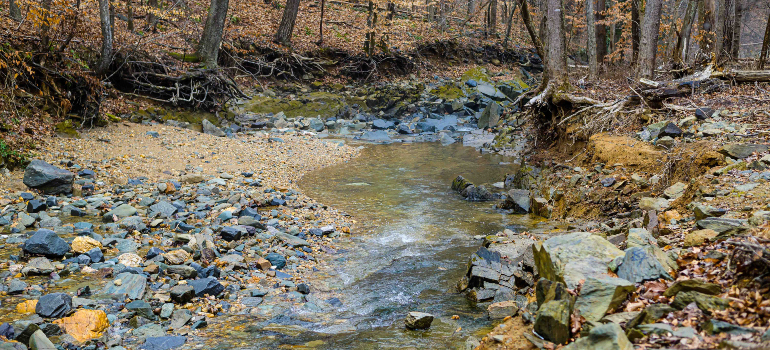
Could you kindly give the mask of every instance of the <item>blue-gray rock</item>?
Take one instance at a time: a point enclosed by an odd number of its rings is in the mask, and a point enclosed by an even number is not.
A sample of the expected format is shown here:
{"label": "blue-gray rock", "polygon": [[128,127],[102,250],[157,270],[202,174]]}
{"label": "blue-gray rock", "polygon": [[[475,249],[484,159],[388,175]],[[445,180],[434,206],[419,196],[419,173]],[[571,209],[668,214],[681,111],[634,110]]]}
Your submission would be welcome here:
{"label": "blue-gray rock", "polygon": [[392,141],[389,135],[388,135],[386,131],[382,130],[376,130],[374,131],[368,131],[364,133],[361,137],[362,141],[363,140],[374,142],[388,142]]}
{"label": "blue-gray rock", "polygon": [[104,222],[114,222],[115,218],[119,219],[132,216],[136,214],[137,212],[136,208],[128,204],[122,204],[115,208],[104,214],[103,219]]}
{"label": "blue-gray rock", "polygon": [[22,248],[24,252],[34,255],[43,255],[49,257],[61,257],[70,251],[70,245],[56,234],[55,232],[47,229],[39,229],[32,237],[25,241]]}
{"label": "blue-gray rock", "polygon": [[731,235],[750,229],[747,225],[747,220],[743,219],[735,219],[715,217],[707,217],[696,222],[697,227],[701,229],[711,229],[721,235]]}
{"label": "blue-gray rock", "polygon": [[182,347],[186,342],[187,338],[184,336],[163,336],[159,337],[150,337],[146,338],[144,343],[138,349],[145,350],[165,350],[176,349]]}
{"label": "blue-gray rock", "polygon": [[47,203],[45,201],[41,200],[32,200],[28,202],[26,211],[29,213],[37,213],[43,211],[45,211],[48,207]]}
{"label": "blue-gray rock", "polygon": [[189,283],[184,285],[178,285],[171,288],[170,293],[171,299],[177,303],[184,304],[192,300],[195,296],[195,290]]}
{"label": "blue-gray rock", "polygon": [[696,109],[695,114],[696,118],[699,120],[705,120],[709,118],[714,114],[714,110],[712,108],[706,107],[700,107]]}
{"label": "blue-gray rock", "polygon": [[23,182],[28,187],[40,190],[46,194],[68,194],[72,192],[72,187],[74,178],[74,174],[66,170],[60,169],[41,160],[36,159],[31,161],[25,170]]}
{"label": "blue-gray rock", "polygon": [[267,260],[274,266],[279,270],[285,267],[286,263],[286,261],[285,257],[277,253],[270,253],[264,258]]}
{"label": "blue-gray rock", "polygon": [[167,218],[171,218],[178,210],[178,208],[172,204],[166,201],[161,201],[151,206],[150,207],[150,211],[159,213],[163,217]]}
{"label": "blue-gray rock", "polygon": [[14,339],[15,337],[15,331],[13,327],[8,323],[3,323],[0,327],[0,336],[4,337],[7,339]]}
{"label": "blue-gray rock", "polygon": [[154,319],[153,309],[150,304],[142,300],[135,300],[125,305],[125,308],[147,319]]}
{"label": "blue-gray rock", "polygon": [[[141,299],[144,294],[146,287],[147,279],[144,275],[129,273],[131,272],[122,272],[102,290],[103,294],[121,299],[126,298],[133,300]],[[118,279],[120,282],[116,283]]]}
{"label": "blue-gray rock", "polygon": [[526,190],[514,189],[509,191],[505,200],[500,206],[503,209],[512,210],[516,213],[521,214],[525,214],[529,213],[530,209],[530,191]]}
{"label": "blue-gray rock", "polygon": [[226,136],[225,132],[206,119],[203,119],[202,123],[203,133],[219,137],[224,137]]}
{"label": "blue-gray rock", "polygon": [[35,311],[39,316],[47,318],[63,318],[72,308],[72,299],[67,293],[51,293],[43,296],[38,300]]}
{"label": "blue-gray rock", "polygon": [[653,251],[654,247],[650,246],[644,247],[633,247],[626,250],[625,255],[621,264],[618,268],[617,273],[618,277],[635,283],[662,278],[673,280],[666,270],[662,263],[657,259]]}
{"label": "blue-gray rock", "polygon": [[746,158],[750,156],[754,153],[763,153],[768,150],[769,146],[762,144],[729,144],[724,146],[719,152],[725,155],[735,159],[742,159]]}
{"label": "blue-gray rock", "polygon": [[501,106],[495,102],[490,102],[486,107],[479,118],[477,125],[479,129],[483,129],[492,128],[496,127],[499,122],[499,120],[502,110]]}
{"label": "blue-gray rock", "polygon": [[391,129],[395,127],[395,125],[393,122],[384,120],[382,119],[377,119],[372,122],[372,128],[376,130],[382,130]]}
{"label": "blue-gray rock", "polygon": [[194,288],[195,294],[196,296],[201,297],[205,295],[217,296],[224,290],[224,286],[214,277],[209,277],[200,279],[187,282]]}
{"label": "blue-gray rock", "polygon": [[100,248],[93,248],[84,254],[90,258],[90,261],[94,263],[99,263],[104,261],[104,256]]}

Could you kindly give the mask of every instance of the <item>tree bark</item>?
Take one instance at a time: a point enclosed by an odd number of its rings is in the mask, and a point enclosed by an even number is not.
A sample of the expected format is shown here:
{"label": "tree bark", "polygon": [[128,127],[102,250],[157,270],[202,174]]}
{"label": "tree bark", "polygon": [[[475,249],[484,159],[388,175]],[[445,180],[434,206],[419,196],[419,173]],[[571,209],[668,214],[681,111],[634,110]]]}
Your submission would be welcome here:
{"label": "tree bark", "polygon": [[132,0],[128,0],[126,1],[127,11],[127,29],[132,32],[134,31],[134,18],[133,11]]}
{"label": "tree bark", "polygon": [[638,58],[640,42],[640,26],[641,22],[640,15],[640,4],[642,0],[631,0],[631,30],[632,52],[632,64],[636,64]]}
{"label": "tree bark", "polygon": [[595,0],[586,0],[587,35],[588,38],[587,43],[587,50],[589,70],[589,78],[593,80],[597,78],[598,72],[597,47],[595,5]]}
{"label": "tree bark", "polygon": [[743,17],[743,10],[744,2],[741,0],[733,0],[734,11],[733,22],[732,38],[731,49],[731,57],[736,60],[739,58],[741,37]]}
{"label": "tree bark", "polygon": [[9,14],[12,19],[16,21],[21,21],[22,19],[21,11],[18,5],[15,0],[9,0]]}
{"label": "tree bark", "polygon": [[103,75],[108,70],[112,60],[113,48],[113,26],[111,21],[110,0],[98,0],[99,8],[100,23],[102,36],[102,43],[101,56],[97,65],[96,74]]}
{"label": "tree bark", "polygon": [[564,47],[565,41],[563,27],[563,17],[560,0],[547,0],[547,15],[546,15],[548,38],[549,44],[546,59],[546,66],[549,72],[550,77],[549,84],[553,83],[558,88],[566,79],[566,57]]}
{"label": "tree bark", "polygon": [[638,77],[643,78],[651,78],[654,72],[658,41],[659,37],[659,31],[661,15],[662,0],[648,0],[645,8],[645,12],[642,27],[639,58],[637,72]]}
{"label": "tree bark", "polygon": [[[603,63],[604,59],[607,54],[607,26],[603,24],[596,25],[596,27],[597,60],[600,66]],[[595,23],[601,21],[605,19],[605,15],[603,15],[603,12],[606,11],[606,0],[597,0],[595,8],[596,14],[595,19]]]}
{"label": "tree bark", "polygon": [[[546,58],[543,45],[533,23],[530,11],[529,10],[527,0],[518,0],[521,9],[521,13],[522,19],[524,23],[528,33],[532,41],[536,51],[541,60],[545,61]],[[545,74],[543,79],[545,80]]]}
{"label": "tree bark", "polygon": [[686,63],[687,59],[693,21],[697,7],[698,0],[689,0],[682,26],[679,32],[676,45],[672,56],[674,61],[682,64]]}
{"label": "tree bark", "polygon": [[764,65],[770,52],[770,12],[768,18],[766,25],[765,31],[760,57],[758,64],[758,69],[764,69]]}
{"label": "tree bark", "polygon": [[158,7],[158,0],[148,0],[148,4],[151,9],[148,12],[146,18],[147,25],[148,30],[150,30],[154,33],[156,32],[156,28],[157,20],[155,15],[154,12]]}
{"label": "tree bark", "polygon": [[717,66],[720,66],[732,51],[733,23],[732,13],[733,7],[733,0],[720,0],[717,6],[717,18],[715,50],[714,58]]}
{"label": "tree bark", "polygon": [[207,20],[204,29],[201,39],[199,43],[197,53],[200,59],[210,67],[217,67],[218,54],[223,34],[229,6],[229,0],[212,0],[208,12]]}
{"label": "tree bark", "polygon": [[477,0],[469,0],[468,3],[468,16],[471,16],[475,14],[477,9],[478,3],[477,5]]}
{"label": "tree bark", "polygon": [[713,52],[714,42],[714,26],[715,22],[714,15],[714,0],[700,0],[699,3],[698,14],[699,18],[698,22],[700,23],[699,34],[701,38],[700,49],[703,52],[709,53]]}
{"label": "tree bark", "polygon": [[320,17],[319,30],[320,38],[318,44],[320,46],[322,46],[324,41],[323,36],[323,26],[325,10],[325,0],[321,0],[321,10]]}
{"label": "tree bark", "polygon": [[489,34],[493,36],[496,35],[497,17],[497,7],[498,3],[497,0],[491,0],[489,6],[489,14],[488,21],[489,19],[488,28]]}
{"label": "tree bark", "polygon": [[282,19],[274,39],[274,41],[283,45],[287,45],[290,43],[293,30],[295,24],[299,6],[301,0],[287,0],[286,6],[283,12]]}
{"label": "tree bark", "polygon": [[503,47],[506,48],[508,47],[508,43],[510,36],[511,31],[512,29],[513,15],[515,11],[517,4],[518,3],[512,2],[509,9],[507,26],[506,33],[503,44]]}

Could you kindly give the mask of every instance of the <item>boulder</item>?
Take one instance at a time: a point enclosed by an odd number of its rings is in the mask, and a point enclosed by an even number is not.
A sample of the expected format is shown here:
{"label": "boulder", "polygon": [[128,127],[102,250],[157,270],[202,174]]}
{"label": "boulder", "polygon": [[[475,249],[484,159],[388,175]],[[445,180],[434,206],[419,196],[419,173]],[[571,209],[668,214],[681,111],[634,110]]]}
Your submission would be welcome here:
{"label": "boulder", "polygon": [[711,283],[698,279],[686,279],[677,281],[669,287],[667,289],[664,293],[664,297],[673,297],[682,292],[694,291],[710,295],[717,295],[721,293],[721,287],[719,284]]}
{"label": "boulder", "polygon": [[478,124],[477,125],[479,129],[483,129],[492,128],[496,127],[499,122],[500,115],[502,111],[500,105],[495,102],[490,102],[485,108],[482,113],[478,120]]}
{"label": "boulder", "polygon": [[500,206],[500,208],[508,210],[513,210],[514,213],[523,214],[529,213],[530,209],[530,191],[526,190],[517,189],[513,189],[508,192],[506,199]]}
{"label": "boulder", "polygon": [[80,342],[85,342],[92,339],[101,337],[103,332],[109,328],[109,322],[106,313],[101,310],[78,310],[71,316],[54,321],[54,323],[61,327],[65,333],[70,335]]}
{"label": "boulder", "polygon": [[621,327],[615,323],[609,323],[591,329],[589,334],[580,338],[563,348],[565,350],[633,350],[634,346],[629,340]]}
{"label": "boulder", "polygon": [[715,231],[710,229],[705,229],[701,230],[697,230],[686,233],[683,243],[684,247],[689,247],[698,246],[710,241],[714,240],[719,234]]}
{"label": "boulder", "polygon": [[102,243],[90,237],[86,236],[76,236],[72,243],[72,249],[74,252],[82,254],[87,253],[94,248],[98,249],[102,248]]}
{"label": "boulder", "polygon": [[43,296],[39,299],[35,308],[35,312],[40,316],[46,318],[63,318],[72,308],[72,299],[67,293],[51,293]]}
{"label": "boulder", "polygon": [[185,304],[190,301],[195,297],[195,289],[191,286],[187,284],[182,285],[178,285],[171,288],[170,292],[170,296],[173,301],[181,304]]}
{"label": "boulder", "polygon": [[178,211],[177,207],[167,201],[159,201],[158,203],[154,204],[150,207],[151,212],[159,213],[162,217],[167,218],[171,218]]}
{"label": "boulder", "polygon": [[719,152],[734,159],[742,159],[746,158],[750,156],[754,153],[763,153],[768,150],[768,146],[761,144],[729,144],[724,146]]}
{"label": "boulder", "polygon": [[224,290],[224,286],[214,277],[207,277],[196,280],[189,281],[188,284],[194,288],[195,294],[196,296],[201,297],[205,295],[216,296],[220,294]]}
{"label": "boulder", "polygon": [[706,107],[698,107],[700,108],[696,108],[695,115],[695,117],[699,120],[705,120],[709,118],[714,114],[714,110],[712,108]]}
{"label": "boulder", "polygon": [[280,254],[276,253],[270,253],[265,256],[265,259],[269,261],[271,265],[276,267],[275,268],[279,270],[284,268],[286,264],[286,258]]}
{"label": "boulder", "polygon": [[727,213],[727,210],[718,208],[708,205],[699,203],[695,203],[693,209],[696,220],[700,220],[711,217],[720,217]]}
{"label": "boulder", "polygon": [[24,275],[47,275],[57,270],[56,269],[49,259],[42,257],[38,257],[30,260],[26,267],[21,270]]}
{"label": "boulder", "polygon": [[405,328],[415,330],[420,329],[428,329],[433,321],[434,317],[433,315],[427,313],[417,312],[410,312],[405,319]]}
{"label": "boulder", "polygon": [[627,322],[626,329],[634,328],[642,324],[648,324],[656,322],[670,313],[677,310],[668,305],[664,304],[653,304],[648,306],[643,310],[634,318]]}
{"label": "boulder", "polygon": [[696,221],[697,227],[701,229],[710,229],[717,232],[722,237],[736,234],[749,229],[747,225],[747,220],[743,219],[717,218],[715,217],[711,217]]}
{"label": "boulder", "polygon": [[617,273],[618,277],[635,283],[662,278],[672,280],[671,276],[667,273],[667,268],[658,260],[653,249],[657,247],[646,246],[648,247],[634,247],[626,249],[624,257],[621,264],[618,268]]}
{"label": "boulder", "polygon": [[607,276],[605,277],[588,277],[581,288],[575,307],[587,321],[599,321],[608,311],[616,308],[625,301],[629,293],[635,292],[635,285],[627,280]]}
{"label": "boulder", "polygon": [[176,349],[180,348],[185,344],[187,340],[185,336],[162,336],[158,337],[150,337],[146,338],[144,343],[140,347],[141,350],[165,350]]}
{"label": "boulder", "polygon": [[487,308],[488,314],[490,319],[502,319],[509,316],[514,316],[518,311],[518,306],[514,300],[509,300],[491,304]]}
{"label": "boulder", "polygon": [[568,288],[573,289],[583,280],[589,277],[594,277],[606,274],[608,270],[608,264],[616,258],[624,256],[624,252],[602,237],[586,232],[577,232],[553,237],[541,243],[536,243],[532,246],[535,264],[540,275],[549,280],[562,282],[566,284]]}
{"label": "boulder", "polygon": [[103,215],[103,222],[111,223],[123,218],[129,217],[135,215],[137,212],[136,208],[128,204],[121,204],[121,205],[109,211]]}
{"label": "boulder", "polygon": [[626,241],[627,248],[636,247],[642,247],[650,245],[656,246],[658,245],[657,241],[647,229],[641,228],[629,228],[629,229]]}
{"label": "boulder", "polygon": [[145,292],[147,278],[142,275],[125,272],[119,274],[115,279],[106,285],[102,291],[102,293],[112,297],[123,299],[128,298],[132,300],[141,299]]}
{"label": "boulder", "polygon": [[68,194],[72,192],[72,187],[74,178],[74,174],[66,170],[58,168],[43,161],[35,159],[31,161],[25,170],[23,179],[23,183],[30,188],[41,190],[45,194]]}
{"label": "boulder", "polygon": [[664,190],[664,193],[665,197],[671,200],[674,200],[682,196],[687,188],[687,184],[681,182],[677,182]]}
{"label": "boulder", "polygon": [[554,300],[545,303],[539,307],[535,320],[534,328],[535,332],[541,336],[546,340],[558,344],[566,344],[570,336],[570,304],[568,300]]}
{"label": "boulder", "polygon": [[180,265],[184,263],[192,258],[191,254],[186,251],[182,249],[176,249],[161,255],[169,265]]}
{"label": "boulder", "polygon": [[703,327],[703,330],[710,334],[714,335],[718,334],[723,333],[740,336],[741,335],[750,335],[755,334],[760,332],[754,329],[740,326],[736,325],[726,322],[714,319],[711,319],[705,323]]}
{"label": "boulder", "polygon": [[46,229],[40,229],[30,238],[24,242],[22,248],[25,253],[33,255],[42,255],[48,257],[58,258],[63,256],[71,250],[69,244],[61,238],[53,231]]}
{"label": "boulder", "polygon": [[538,197],[531,199],[531,212],[541,217],[546,218],[550,218],[552,213],[553,208],[552,207],[545,198]]}
{"label": "boulder", "polygon": [[212,123],[208,120],[203,118],[202,123],[202,127],[203,133],[219,137],[225,137],[226,133]]}
{"label": "boulder", "polygon": [[29,339],[28,345],[30,350],[53,350],[57,348],[48,338],[42,330],[36,330]]}
{"label": "boulder", "polygon": [[671,304],[671,306],[677,309],[683,309],[689,304],[694,302],[703,312],[709,313],[713,310],[723,310],[729,307],[729,300],[702,293],[695,291],[688,291],[684,292],[679,292]]}

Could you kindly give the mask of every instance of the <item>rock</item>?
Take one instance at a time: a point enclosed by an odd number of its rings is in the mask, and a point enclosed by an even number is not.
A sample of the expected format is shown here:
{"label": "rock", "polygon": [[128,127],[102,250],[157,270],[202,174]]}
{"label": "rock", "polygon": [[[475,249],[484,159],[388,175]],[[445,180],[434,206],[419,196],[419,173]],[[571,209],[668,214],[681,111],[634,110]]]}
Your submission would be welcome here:
{"label": "rock", "polygon": [[550,218],[552,213],[552,207],[545,198],[536,197],[538,198],[532,198],[531,203],[531,212],[535,214],[544,218]]}
{"label": "rock", "polygon": [[456,141],[455,139],[451,137],[448,133],[441,133],[441,137],[440,140],[441,144],[445,146],[451,144],[455,143]]}
{"label": "rock", "polygon": [[668,199],[673,200],[677,199],[682,196],[687,188],[687,185],[681,182],[678,182],[673,185],[669,187],[664,190],[664,194]]}
{"label": "rock", "polygon": [[478,82],[477,91],[482,94],[493,99],[493,100],[500,101],[506,100],[508,97],[501,91],[494,86],[488,83],[482,81]]}
{"label": "rock", "polygon": [[72,187],[74,178],[74,174],[66,170],[60,169],[41,160],[36,159],[31,161],[25,170],[23,179],[23,183],[30,188],[41,190],[45,194],[67,194],[72,193]]}
{"label": "rock", "polygon": [[43,211],[45,211],[48,207],[45,201],[41,200],[32,200],[27,203],[27,207],[26,211],[29,213],[37,213]]}
{"label": "rock", "polygon": [[747,225],[747,220],[741,219],[717,218],[711,217],[696,221],[697,227],[701,229],[710,229],[716,232],[721,236],[727,236],[734,235],[749,229]]}
{"label": "rock", "polygon": [[171,274],[175,274],[179,275],[182,279],[192,279],[197,277],[197,270],[191,266],[183,265],[171,265],[167,266],[164,272],[169,275]]}
{"label": "rock", "polygon": [[372,128],[376,130],[382,130],[391,129],[395,127],[395,125],[393,122],[384,120],[382,119],[377,119],[372,122]]}
{"label": "rock", "polygon": [[377,130],[375,131],[368,131],[364,133],[361,137],[362,140],[373,142],[388,142],[392,141],[392,140],[386,131],[382,130]]}
{"label": "rock", "polygon": [[41,257],[31,259],[26,267],[22,269],[22,273],[26,275],[47,275],[57,270],[56,269],[49,259]]}
{"label": "rock", "polygon": [[672,137],[668,136],[664,136],[660,138],[655,142],[656,147],[657,146],[662,147],[668,149],[672,148],[675,144],[676,143],[674,139]]}
{"label": "rock", "polygon": [[578,285],[581,280],[606,274],[608,263],[618,257],[622,257],[624,253],[604,238],[585,232],[577,232],[553,237],[541,243],[536,243],[532,246],[535,264],[540,275],[545,278],[554,281],[564,282],[568,288],[573,289]]}
{"label": "rock", "polygon": [[509,300],[505,301],[499,302],[491,304],[487,308],[488,314],[490,319],[502,319],[508,316],[513,316],[517,313],[519,308],[514,300]]}
{"label": "rock", "polygon": [[704,229],[702,230],[697,230],[690,232],[685,235],[683,242],[684,247],[689,247],[698,246],[710,241],[714,240],[718,235],[716,231],[709,229]]}
{"label": "rock", "polygon": [[53,231],[46,229],[40,229],[30,238],[24,242],[22,248],[25,253],[33,255],[42,255],[48,257],[58,258],[63,256],[71,250],[69,244],[61,238]]}
{"label": "rock", "polygon": [[25,291],[28,286],[26,282],[16,279],[14,279],[9,282],[7,293],[10,295],[23,294]]}
{"label": "rock", "polygon": [[184,326],[192,317],[192,315],[190,311],[186,309],[178,309],[173,311],[172,318],[170,324],[172,329],[178,329]]}
{"label": "rock", "polygon": [[217,296],[224,290],[224,286],[214,277],[208,277],[190,281],[187,283],[194,288],[195,294],[196,296],[201,297],[205,295]]}
{"label": "rock", "polygon": [[736,325],[726,322],[714,319],[711,319],[705,323],[703,327],[703,330],[710,334],[714,335],[718,334],[723,333],[734,335],[749,335],[759,333],[759,331],[754,329],[740,326]]}
{"label": "rock", "polygon": [[643,310],[635,317],[631,320],[627,322],[626,329],[631,329],[637,327],[638,325],[645,324],[655,323],[656,322],[670,313],[677,310],[665,304],[653,304],[648,306]]}
{"label": "rock", "polygon": [[181,304],[185,304],[192,300],[195,296],[195,289],[191,285],[186,284],[182,285],[178,285],[171,288],[170,292],[170,296],[173,301]]}
{"label": "rock", "polygon": [[14,339],[16,335],[15,333],[15,329],[8,323],[2,323],[4,324],[0,324],[0,337],[4,337],[7,339]]}
{"label": "rock", "polygon": [[721,287],[719,284],[709,283],[699,279],[686,279],[678,281],[673,284],[665,291],[664,296],[669,298],[676,296],[680,292],[694,291],[710,295],[717,295],[721,293]]}
{"label": "rock", "polygon": [[660,212],[669,207],[669,201],[664,198],[660,198],[642,197],[639,202],[639,208],[646,211],[653,210]]}
{"label": "rock", "polygon": [[668,273],[666,267],[657,259],[652,249],[657,247],[646,246],[648,247],[634,247],[626,249],[624,258],[621,264],[618,268],[617,273],[618,277],[635,283],[662,278],[673,280]]}
{"label": "rock", "polygon": [[682,130],[675,124],[671,122],[668,122],[664,127],[660,129],[660,131],[658,135],[658,138],[666,137],[666,136],[674,138],[682,135]]}
{"label": "rock", "polygon": [[53,350],[58,349],[47,337],[42,330],[38,330],[32,334],[32,335],[29,339],[29,343],[28,345],[30,350]]}
{"label": "rock", "polygon": [[60,326],[65,332],[73,337],[80,342],[85,342],[92,339],[101,337],[103,332],[109,328],[109,324],[106,313],[101,310],[78,310],[71,316],[54,321],[54,323]]}
{"label": "rock", "polygon": [[142,258],[137,255],[138,254],[130,253],[125,253],[118,256],[118,262],[123,265],[130,267],[140,267],[142,264]]}
{"label": "rock", "polygon": [[486,187],[482,185],[478,186],[471,185],[466,187],[460,193],[466,200],[471,201],[477,202],[482,201],[488,201],[494,199],[494,195],[486,189]]}
{"label": "rock", "polygon": [[500,105],[495,102],[491,102],[486,106],[479,119],[477,125],[479,129],[483,129],[492,128],[496,127],[499,122],[499,118],[502,111]]}
{"label": "rock", "polygon": [[177,249],[166,253],[162,255],[167,263],[170,265],[180,265],[191,259],[191,254],[186,251],[182,249]]}
{"label": "rock", "polygon": [[286,260],[284,256],[281,255],[276,253],[270,253],[264,258],[267,260],[274,266],[279,270],[286,266]]}
{"label": "rock", "polygon": [[90,237],[86,236],[76,236],[72,243],[72,250],[77,253],[81,254],[86,253],[95,248],[100,250],[102,247],[102,243]]}
{"label": "rock", "polygon": [[582,287],[576,301],[575,308],[580,311],[580,315],[589,321],[599,321],[608,311],[616,308],[622,304],[626,299],[627,295],[636,289],[633,283],[623,279],[610,277],[588,277]]}
{"label": "rock", "polygon": [[161,217],[167,218],[171,218],[178,211],[177,207],[167,201],[159,201],[159,202],[149,207],[152,212],[160,213]]}
{"label": "rock", "polygon": [[130,311],[135,313],[137,315],[142,317],[146,319],[153,320],[155,319],[152,306],[148,303],[142,300],[135,300],[125,305],[125,308]]}
{"label": "rock", "polygon": [[102,293],[119,298],[128,298],[134,300],[141,299],[144,294],[147,282],[147,278],[142,275],[125,272],[119,274],[114,280],[107,284],[102,291]]}
{"label": "rock", "polygon": [[629,340],[621,327],[615,323],[609,323],[591,329],[589,334],[580,338],[563,348],[565,350],[633,350],[634,346]]}
{"label": "rock", "polygon": [[72,299],[67,293],[51,293],[43,296],[39,299],[35,308],[35,312],[40,316],[46,318],[63,318],[72,308]]}
{"label": "rock", "polygon": [[202,175],[198,174],[188,174],[181,176],[180,181],[180,182],[184,183],[191,184],[199,183],[204,181],[204,177]]}
{"label": "rock", "polygon": [[38,300],[28,300],[18,304],[17,305],[15,309],[16,313],[23,314],[27,314],[35,312],[36,306],[38,302]]}
{"label": "rock", "polygon": [[695,291],[684,291],[678,293],[671,305],[673,307],[677,309],[683,309],[689,304],[694,302],[703,312],[709,313],[713,310],[723,310],[729,307],[729,301],[726,299],[713,296]]}
{"label": "rock", "polygon": [[407,329],[417,330],[418,329],[426,329],[430,328],[432,321],[433,323],[434,316],[430,314],[426,313],[418,312],[409,312],[404,322]]}
{"label": "rock", "polygon": [[145,350],[167,350],[181,348],[185,344],[187,340],[185,336],[162,336],[158,337],[150,337],[146,338],[144,343],[138,349]]}
{"label": "rock", "polygon": [[539,307],[536,317],[534,327],[535,332],[541,336],[546,340],[558,344],[566,344],[570,336],[570,304],[568,300],[554,300],[545,303]]}
{"label": "rock", "polygon": [[503,203],[499,206],[503,209],[512,210],[515,212],[513,213],[524,214],[529,213],[530,209],[530,191],[517,189],[513,189],[508,192],[507,197]]}
{"label": "rock", "polygon": [[136,208],[128,204],[121,204],[121,205],[107,212],[103,217],[103,221],[109,223],[116,222],[120,219],[132,216],[136,214],[137,212]]}
{"label": "rock", "polygon": [[716,208],[712,206],[707,205],[698,203],[695,203],[693,210],[696,220],[700,220],[711,217],[720,217],[727,213],[727,210],[723,209]]}
{"label": "rock", "polygon": [[627,248],[636,247],[642,247],[650,245],[658,246],[657,240],[651,235],[647,229],[641,228],[629,228],[626,243]]}
{"label": "rock", "polygon": [[607,178],[603,178],[600,182],[601,183],[603,187],[609,187],[615,184],[616,183],[616,179],[613,177],[605,177]]}
{"label": "rock", "polygon": [[706,107],[697,107],[695,113],[695,117],[699,120],[705,120],[710,118],[714,114],[714,110],[712,108]]}
{"label": "rock", "polygon": [[719,152],[734,159],[742,159],[746,158],[750,156],[754,153],[763,153],[768,151],[768,146],[760,144],[729,144],[724,146]]}
{"label": "rock", "polygon": [[226,133],[212,123],[206,119],[202,119],[202,128],[204,133],[207,134],[219,137],[225,137]]}

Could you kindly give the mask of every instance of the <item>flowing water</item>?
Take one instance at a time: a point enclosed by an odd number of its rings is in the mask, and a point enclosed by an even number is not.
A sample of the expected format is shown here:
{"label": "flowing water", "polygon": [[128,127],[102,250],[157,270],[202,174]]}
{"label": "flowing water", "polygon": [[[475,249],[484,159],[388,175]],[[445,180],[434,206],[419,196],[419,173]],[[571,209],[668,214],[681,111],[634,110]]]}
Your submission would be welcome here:
{"label": "flowing water", "polygon": [[[525,228],[535,224],[528,216],[502,214],[495,211],[492,203],[473,203],[465,201],[450,188],[451,181],[460,174],[475,183],[491,183],[503,180],[506,173],[514,172],[511,160],[499,156],[483,155],[474,149],[456,144],[445,146],[435,143],[367,145],[360,157],[346,164],[320,170],[305,177],[300,183],[303,190],[314,199],[352,215],[358,222],[344,250],[338,253],[326,272],[318,273],[333,287],[342,305],[334,316],[348,331],[336,332],[340,327],[331,327],[333,335],[328,335],[330,329],[316,328],[314,334],[284,339],[287,343],[302,344],[315,339],[319,348],[340,349],[408,348],[461,348],[467,337],[489,326],[484,307],[478,307],[460,295],[451,291],[454,284],[465,272],[468,258],[479,246],[479,240],[473,236],[492,234],[506,227]],[[402,320],[409,311],[421,311],[433,313],[436,317],[429,331],[406,331]],[[456,320],[452,319],[453,315],[461,316]]]}

